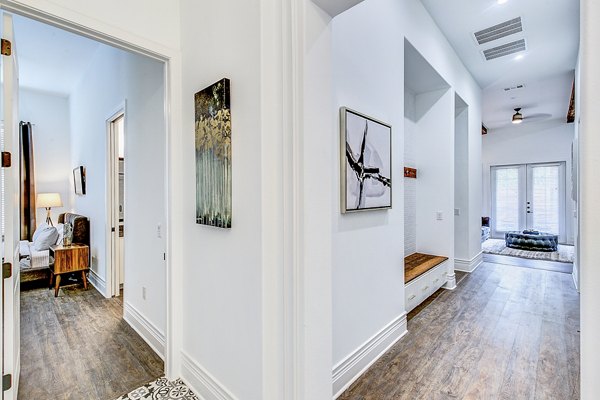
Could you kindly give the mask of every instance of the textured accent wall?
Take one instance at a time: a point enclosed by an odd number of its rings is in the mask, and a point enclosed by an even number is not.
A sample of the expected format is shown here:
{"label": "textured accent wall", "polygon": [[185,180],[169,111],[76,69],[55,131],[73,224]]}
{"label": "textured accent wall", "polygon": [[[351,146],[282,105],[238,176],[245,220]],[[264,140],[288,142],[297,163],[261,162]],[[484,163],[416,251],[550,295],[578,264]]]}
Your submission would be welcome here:
{"label": "textured accent wall", "polygon": [[[402,178],[404,185],[404,255],[405,257],[416,252],[416,223],[417,201],[417,179]],[[416,125],[413,121],[416,113],[415,106],[415,94],[405,88],[405,121],[404,152],[404,166],[413,168],[417,168],[415,143]]]}

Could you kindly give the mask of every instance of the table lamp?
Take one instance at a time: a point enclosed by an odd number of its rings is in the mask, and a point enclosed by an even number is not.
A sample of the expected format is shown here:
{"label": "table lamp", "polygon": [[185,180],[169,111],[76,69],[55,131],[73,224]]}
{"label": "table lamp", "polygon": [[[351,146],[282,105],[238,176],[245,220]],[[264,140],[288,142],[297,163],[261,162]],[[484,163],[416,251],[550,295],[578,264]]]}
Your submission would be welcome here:
{"label": "table lamp", "polygon": [[59,193],[39,193],[37,196],[37,208],[46,208],[47,214],[46,222],[48,225],[53,226],[51,218],[51,207],[61,207],[63,206],[61,198]]}

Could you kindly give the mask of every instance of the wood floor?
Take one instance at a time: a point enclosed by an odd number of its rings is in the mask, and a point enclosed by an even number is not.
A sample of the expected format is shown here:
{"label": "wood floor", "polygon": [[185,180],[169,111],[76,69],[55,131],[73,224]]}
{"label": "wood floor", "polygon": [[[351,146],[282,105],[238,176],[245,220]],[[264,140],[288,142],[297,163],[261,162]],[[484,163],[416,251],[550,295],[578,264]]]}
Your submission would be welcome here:
{"label": "wood floor", "polygon": [[580,372],[579,361],[579,299],[570,274],[486,262],[473,273],[464,278],[456,290],[443,292],[408,322],[408,334],[395,345],[346,391],[338,398],[343,400],[428,399],[512,399],[567,400],[580,398],[579,389]]}
{"label": "wood floor", "polygon": [[59,297],[55,298],[53,291],[46,288],[21,292],[21,372],[19,386],[19,400],[57,400],[61,399],[86,400],[112,400],[164,374],[163,362],[127,323],[122,318],[123,311],[122,298],[106,299],[92,288],[86,291],[77,286],[61,288]]}

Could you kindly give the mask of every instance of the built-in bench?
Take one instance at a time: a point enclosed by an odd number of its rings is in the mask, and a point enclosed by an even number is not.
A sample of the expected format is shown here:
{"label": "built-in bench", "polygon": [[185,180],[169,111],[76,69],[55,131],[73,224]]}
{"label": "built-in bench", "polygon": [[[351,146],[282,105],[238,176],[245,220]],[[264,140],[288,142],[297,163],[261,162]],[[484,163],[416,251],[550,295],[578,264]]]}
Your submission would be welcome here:
{"label": "built-in bench", "polygon": [[406,311],[409,312],[434,293],[446,283],[448,279],[447,275],[448,259],[447,257],[431,255],[419,253],[415,253],[405,257],[404,261],[405,275],[405,295]]}

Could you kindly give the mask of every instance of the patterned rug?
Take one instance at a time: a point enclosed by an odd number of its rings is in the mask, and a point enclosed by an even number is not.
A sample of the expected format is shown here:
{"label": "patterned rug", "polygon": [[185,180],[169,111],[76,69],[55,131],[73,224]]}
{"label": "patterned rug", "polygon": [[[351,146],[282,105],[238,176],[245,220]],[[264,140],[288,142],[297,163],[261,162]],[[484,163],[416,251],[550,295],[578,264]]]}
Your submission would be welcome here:
{"label": "patterned rug", "polygon": [[516,249],[506,247],[504,239],[489,239],[482,244],[482,249],[483,253],[494,254],[540,260],[574,263],[574,246],[566,245],[558,245],[558,251],[554,252],[532,251]]}
{"label": "patterned rug", "polygon": [[118,398],[117,400],[141,400],[145,399],[158,400],[172,400],[176,399],[181,400],[199,400],[199,398],[185,385],[181,379],[170,381],[166,378],[162,377],[131,392]]}

